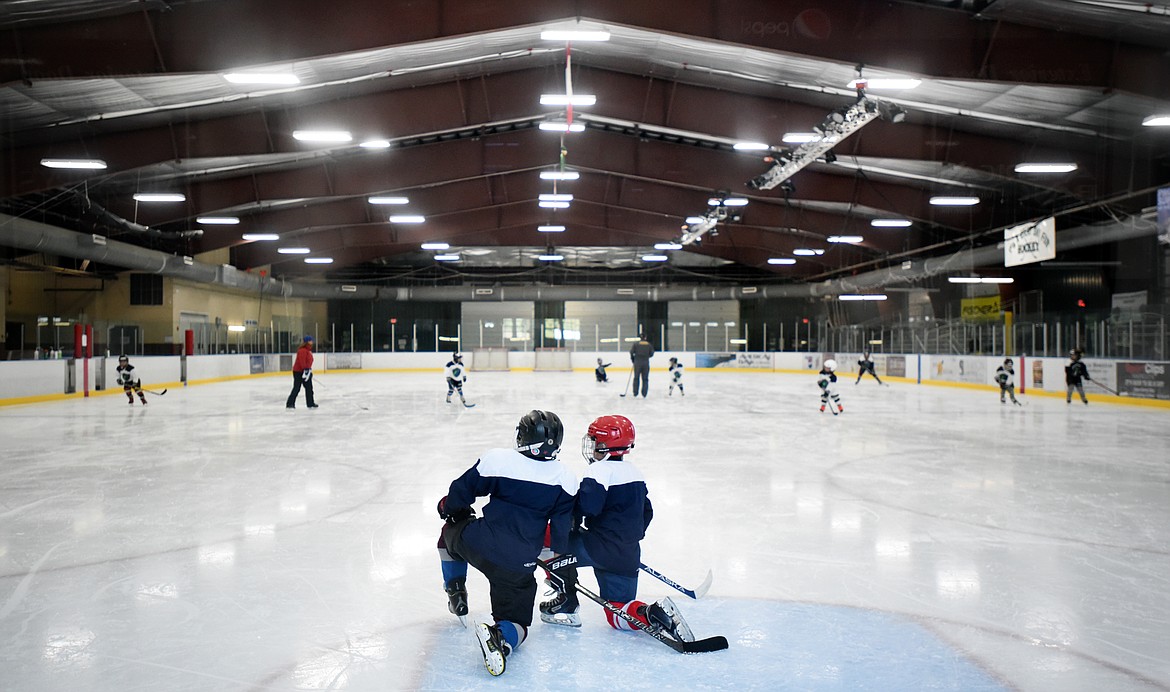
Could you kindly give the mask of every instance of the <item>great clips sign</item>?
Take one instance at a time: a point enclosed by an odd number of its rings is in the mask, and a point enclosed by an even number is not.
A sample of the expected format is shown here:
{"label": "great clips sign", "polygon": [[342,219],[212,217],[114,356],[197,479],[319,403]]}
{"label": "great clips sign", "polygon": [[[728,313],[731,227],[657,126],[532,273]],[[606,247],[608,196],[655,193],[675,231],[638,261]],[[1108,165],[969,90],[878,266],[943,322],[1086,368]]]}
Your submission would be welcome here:
{"label": "great clips sign", "polygon": [[1117,390],[1120,395],[1127,396],[1154,399],[1170,400],[1170,364],[1163,362],[1118,362],[1117,367]]}

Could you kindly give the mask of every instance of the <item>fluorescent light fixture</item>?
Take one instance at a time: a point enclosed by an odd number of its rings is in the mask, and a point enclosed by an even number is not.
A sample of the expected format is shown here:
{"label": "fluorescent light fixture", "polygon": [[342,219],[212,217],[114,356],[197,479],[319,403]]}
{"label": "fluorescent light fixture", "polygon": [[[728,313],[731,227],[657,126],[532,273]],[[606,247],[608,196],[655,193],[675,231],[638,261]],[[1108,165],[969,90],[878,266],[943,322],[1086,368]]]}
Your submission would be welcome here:
{"label": "fluorescent light fixture", "polygon": [[340,143],[352,141],[352,136],[350,132],[339,130],[297,130],[293,132],[293,137],[299,141],[318,143]]}
{"label": "fluorescent light fixture", "polygon": [[543,208],[560,209],[568,208],[570,206],[570,202],[566,201],[554,201],[544,200],[538,202],[538,206]]}
{"label": "fluorescent light fixture", "polygon": [[228,325],[227,330],[230,332],[246,332],[246,326],[242,325]]}
{"label": "fluorescent light fixture", "polygon": [[425,217],[421,215],[391,215],[388,220],[392,223],[413,224],[421,223],[425,222]]}
{"label": "fluorescent light fixture", "polygon": [[133,197],[136,201],[145,202],[182,202],[186,200],[185,195],[180,193],[135,193]]}
{"label": "fluorescent light fixture", "polygon": [[800,256],[819,256],[824,254],[824,249],[819,249],[799,248],[793,250],[792,254]]}
{"label": "fluorescent light fixture", "polygon": [[1022,163],[1016,165],[1014,169],[1016,173],[1067,173],[1077,170],[1078,167],[1076,163]]}
{"label": "fluorescent light fixture", "polygon": [[653,247],[657,250],[679,250],[683,247],[681,244],[672,242],[668,242],[664,243],[656,243]]}
{"label": "fluorescent light fixture", "polygon": [[1007,284],[1014,283],[1014,279],[1009,277],[997,277],[957,276],[948,278],[949,283],[966,284],[977,284],[981,283],[992,284]]}
{"label": "fluorescent light fixture", "polygon": [[796,263],[796,260],[791,258],[769,258],[767,261],[768,264],[773,265],[792,265]]}
{"label": "fluorescent light fixture", "polygon": [[539,129],[544,131],[567,132],[582,132],[585,128],[584,124],[580,122],[569,123],[565,121],[544,121],[539,124]]}
{"label": "fluorescent light fixture", "polygon": [[537,256],[536,259],[543,261],[559,261],[563,260],[563,255],[557,254],[543,254]]}
{"label": "fluorescent light fixture", "polygon": [[565,181],[570,181],[579,179],[580,175],[578,171],[541,171],[540,176],[541,180]]}
{"label": "fluorescent light fixture", "polygon": [[106,169],[107,165],[105,161],[94,159],[52,159],[46,158],[41,160],[41,165],[45,167],[57,169],[98,170]]}
{"label": "fluorescent light fixture", "polygon": [[970,206],[979,204],[980,200],[978,197],[970,196],[934,196],[930,198],[930,204],[937,206]]}
{"label": "fluorescent light fixture", "polygon": [[1147,117],[1142,122],[1143,126],[1156,127],[1165,127],[1170,126],[1170,114],[1160,114]]}
{"label": "fluorescent light fixture", "polygon": [[836,235],[827,237],[827,242],[831,243],[852,244],[857,244],[863,242],[863,237],[854,235]]}
{"label": "fluorescent light fixture", "polygon": [[279,234],[261,233],[246,233],[241,236],[244,241],[272,241],[279,240]]}
{"label": "fluorescent light fixture", "polygon": [[285,247],[283,248],[278,248],[278,253],[283,254],[310,254],[310,248],[298,247]]}
{"label": "fluorescent light fixture", "polygon": [[610,38],[610,32],[602,30],[546,30],[541,32],[540,36],[542,40],[557,41],[608,41]]}
{"label": "fluorescent light fixture", "polygon": [[867,90],[902,90],[913,89],[919,86],[922,80],[913,78],[897,77],[899,78],[865,78],[855,79],[849,82],[848,87],[855,90],[859,85],[863,85]]}
{"label": "fluorescent light fixture", "polygon": [[425,243],[422,243],[420,247],[425,250],[445,250],[449,249],[450,245],[445,242],[429,242]]}
{"label": "fluorescent light fixture", "polygon": [[409,199],[407,197],[399,196],[373,196],[368,198],[368,203],[378,205],[404,205],[409,203]]}
{"label": "fluorescent light fixture", "polygon": [[729,343],[733,345],[745,345],[748,340],[740,338],[736,338],[734,339],[729,339]]}
{"label": "fluorescent light fixture", "polygon": [[596,104],[596,95],[586,94],[541,94],[540,99],[540,105],[563,106],[591,106]]}
{"label": "fluorescent light fixture", "polygon": [[770,148],[769,144],[758,142],[748,142],[736,142],[733,146],[734,150],[747,151],[755,151],[766,150]]}
{"label": "fluorescent light fixture", "polygon": [[783,143],[796,144],[814,142],[821,140],[821,135],[813,132],[790,132],[783,135],[782,139]]}
{"label": "fluorescent light fixture", "polygon": [[648,254],[641,257],[642,261],[647,262],[663,262],[667,261],[668,257],[666,255],[656,254]]}
{"label": "fluorescent light fixture", "polygon": [[566,227],[562,225],[542,225],[537,227],[537,232],[548,233],[559,233],[565,231]]}
{"label": "fluorescent light fixture", "polygon": [[196,218],[197,223],[209,225],[236,225],[240,222],[238,217],[230,216],[221,217],[205,216]]}
{"label": "fluorescent light fixture", "polygon": [[734,197],[723,198],[713,197],[708,199],[708,206],[746,206],[749,202],[748,198]]}
{"label": "fluorescent light fixture", "polygon": [[329,257],[318,257],[314,258],[307,258],[303,261],[308,264],[330,264],[334,262],[333,258]]}
{"label": "fluorescent light fixture", "polygon": [[543,193],[539,195],[539,201],[569,202],[573,200],[573,194]]}
{"label": "fluorescent light fixture", "polygon": [[887,300],[887,296],[884,294],[843,294],[838,296],[839,300],[844,301],[882,301]]}
{"label": "fluorescent light fixture", "polygon": [[912,226],[912,221],[905,219],[886,218],[884,219],[872,219],[870,222],[871,227],[882,228],[902,228]]}
{"label": "fluorescent light fixture", "polygon": [[434,260],[441,261],[460,261],[460,255],[456,254],[438,254],[434,256]]}
{"label": "fluorescent light fixture", "polygon": [[685,223],[690,224],[695,224],[703,222],[705,219],[705,217],[699,216],[689,216],[685,218]]}
{"label": "fluorescent light fixture", "polygon": [[296,85],[300,83],[299,77],[290,72],[239,72],[222,74],[223,78],[230,83],[238,84]]}
{"label": "fluorescent light fixture", "polygon": [[384,139],[371,139],[363,141],[359,145],[360,147],[370,149],[383,149],[391,147],[391,141]]}

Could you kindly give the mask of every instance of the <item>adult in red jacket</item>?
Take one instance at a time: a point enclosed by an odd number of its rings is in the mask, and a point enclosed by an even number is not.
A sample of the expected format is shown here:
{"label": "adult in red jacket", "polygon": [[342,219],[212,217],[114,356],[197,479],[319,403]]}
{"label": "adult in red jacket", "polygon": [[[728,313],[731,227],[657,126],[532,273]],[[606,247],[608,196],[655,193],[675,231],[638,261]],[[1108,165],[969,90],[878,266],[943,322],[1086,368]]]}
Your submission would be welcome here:
{"label": "adult in red jacket", "polygon": [[293,377],[293,388],[287,400],[286,407],[294,410],[298,395],[303,385],[305,390],[307,407],[311,409],[319,408],[315,403],[312,380],[312,367],[314,358],[312,352],[314,341],[312,335],[305,335],[302,346],[298,349],[292,369]]}

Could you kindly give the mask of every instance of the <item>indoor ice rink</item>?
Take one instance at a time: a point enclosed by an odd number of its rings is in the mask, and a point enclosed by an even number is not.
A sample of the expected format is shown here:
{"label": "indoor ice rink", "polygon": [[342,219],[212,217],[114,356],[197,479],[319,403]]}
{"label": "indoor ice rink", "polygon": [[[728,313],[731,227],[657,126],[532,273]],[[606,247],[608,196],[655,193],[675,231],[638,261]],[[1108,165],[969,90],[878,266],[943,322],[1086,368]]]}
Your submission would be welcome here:
{"label": "indoor ice rink", "polygon": [[[1166,644],[1170,635],[1170,471],[1166,466],[1165,410],[1095,401],[1086,406],[1050,396],[1022,396],[1025,406],[1000,405],[996,392],[841,378],[842,416],[821,413],[814,375],[705,371],[690,372],[685,396],[668,396],[666,373],[653,371],[649,398],[620,397],[628,372],[613,368],[609,384],[594,383],[591,372],[473,372],[465,388],[470,408],[444,403],[445,383],[437,368],[433,373],[318,373],[316,410],[285,410],[286,376],[169,389],[143,407],[115,395],[0,408],[5,461],[0,467],[0,637],[6,690],[472,690],[504,685],[509,689],[976,690],[1165,690],[1170,684]],[[499,681],[487,676],[473,635],[447,612],[436,550],[438,497],[487,448],[511,445],[517,419],[532,407],[558,412],[567,428],[560,459],[580,473],[579,439],[594,416],[620,412],[637,425],[635,461],[646,477],[656,515],[643,542],[643,562],[692,590],[712,572],[710,591],[697,601],[642,573],[638,593],[644,600],[672,596],[698,637],[726,635],[731,648],[722,652],[681,656],[645,635],[610,630],[599,607],[583,599],[580,630],[536,623]],[[469,581],[471,616],[488,618],[486,581],[473,569]],[[590,570],[582,569],[582,585],[597,589]]]}

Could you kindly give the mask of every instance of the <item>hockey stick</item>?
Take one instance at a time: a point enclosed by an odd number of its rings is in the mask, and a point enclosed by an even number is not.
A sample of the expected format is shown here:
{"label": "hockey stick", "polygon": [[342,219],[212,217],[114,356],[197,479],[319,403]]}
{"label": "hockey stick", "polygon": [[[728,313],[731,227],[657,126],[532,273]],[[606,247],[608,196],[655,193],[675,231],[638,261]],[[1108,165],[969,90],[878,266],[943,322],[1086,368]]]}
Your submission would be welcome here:
{"label": "hockey stick", "polygon": [[1118,392],[1103,385],[1094,380],[1088,380],[1102,389],[1111,394],[1115,396],[1121,396]]}
{"label": "hockey stick", "polygon": [[161,396],[167,393],[168,389],[161,390],[163,392],[158,392],[143,388],[140,390],[157,396]]}
{"label": "hockey stick", "polygon": [[693,599],[698,599],[705,595],[711,586],[713,579],[713,573],[709,570],[704,581],[697,589],[693,590],[687,588],[679,584],[657,571],[643,563],[639,564],[640,569]]}
{"label": "hockey stick", "polygon": [[632,379],[634,373],[632,368],[628,377],[626,386],[624,391],[619,396],[624,398],[627,395]]}
{"label": "hockey stick", "polygon": [[[577,582],[574,586],[578,592],[597,603],[614,615],[624,620],[632,626],[646,633],[679,653],[700,653],[724,650],[728,648],[728,642],[724,636],[716,636],[690,642],[685,642],[676,640],[656,629],[648,626],[640,620],[624,611],[615,607],[610,603]],[[543,560],[537,559],[537,563],[546,570],[551,571],[549,563]]]}

